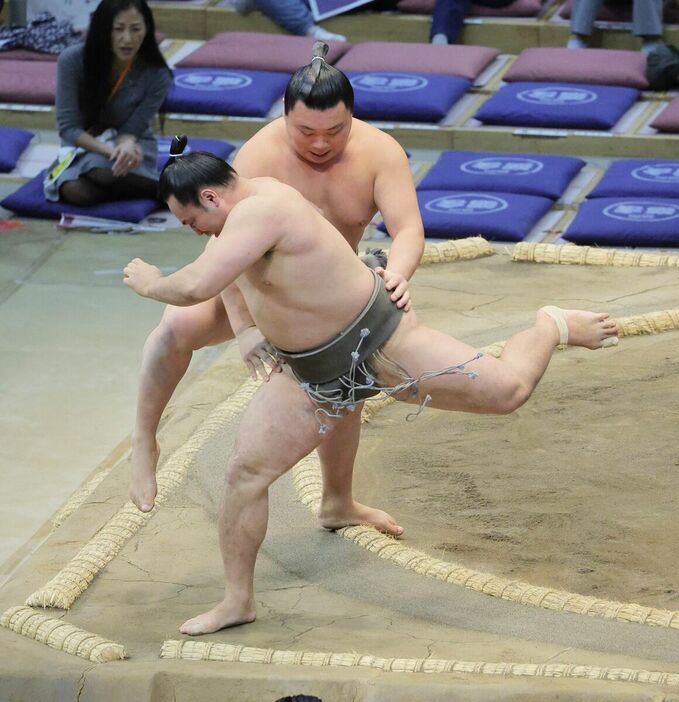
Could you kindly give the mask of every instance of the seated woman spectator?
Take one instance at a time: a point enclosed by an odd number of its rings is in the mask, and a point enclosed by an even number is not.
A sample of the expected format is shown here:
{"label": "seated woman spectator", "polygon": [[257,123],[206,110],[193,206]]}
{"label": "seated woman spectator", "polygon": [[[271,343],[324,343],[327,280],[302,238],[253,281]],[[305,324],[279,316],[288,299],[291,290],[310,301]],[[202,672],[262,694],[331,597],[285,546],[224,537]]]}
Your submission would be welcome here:
{"label": "seated woman spectator", "polygon": [[57,120],[62,146],[59,157],[48,170],[45,180],[45,195],[48,200],[63,200],[72,204],[89,205],[108,200],[138,197],[156,197],[158,173],[156,168],[157,146],[150,125],[163,102],[171,81],[171,73],[157,45],[153,16],[145,0],[102,0],[93,14],[85,43],[66,49],[58,59],[56,98]]}

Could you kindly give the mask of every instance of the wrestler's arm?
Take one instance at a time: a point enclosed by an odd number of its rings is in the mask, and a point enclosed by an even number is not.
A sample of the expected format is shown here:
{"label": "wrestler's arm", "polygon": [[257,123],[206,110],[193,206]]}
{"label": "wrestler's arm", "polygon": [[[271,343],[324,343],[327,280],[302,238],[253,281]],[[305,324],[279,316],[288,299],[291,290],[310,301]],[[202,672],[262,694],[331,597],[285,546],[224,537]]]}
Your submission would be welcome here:
{"label": "wrestler's arm", "polygon": [[375,180],[374,191],[375,202],[383,218],[387,229],[393,241],[389,254],[387,267],[383,275],[387,289],[393,291],[391,297],[401,307],[409,306],[408,281],[415,271],[421,259],[424,248],[424,232],[419,210],[414,184],[407,157],[401,146],[393,138],[386,136],[389,142],[383,150]]}
{"label": "wrestler's arm", "polygon": [[130,262],[124,269],[124,283],[142,296],[176,306],[190,306],[217,296],[236,281],[237,277],[278,244],[280,235],[275,219],[266,203],[257,197],[251,197],[245,202],[241,203],[233,209],[217,240],[194,261],[171,275],[164,276],[159,269],[137,258]]}

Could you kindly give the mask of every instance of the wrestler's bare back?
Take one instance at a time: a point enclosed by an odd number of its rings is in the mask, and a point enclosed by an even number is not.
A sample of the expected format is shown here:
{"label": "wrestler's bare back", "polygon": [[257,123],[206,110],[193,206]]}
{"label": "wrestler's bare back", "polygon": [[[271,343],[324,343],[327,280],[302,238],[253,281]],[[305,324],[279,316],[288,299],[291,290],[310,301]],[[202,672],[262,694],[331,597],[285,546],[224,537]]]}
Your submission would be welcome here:
{"label": "wrestler's bare back", "polygon": [[256,178],[247,180],[251,194],[233,208],[220,235],[213,238],[211,247],[198,259],[215,259],[205,270],[214,270],[214,262],[233,260],[234,253],[247,248],[267,247],[267,242],[274,243],[262,256],[240,274],[236,280],[255,323],[267,339],[280,348],[290,351],[304,350],[325,343],[356,317],[365,305],[373,290],[373,275],[357,257],[340,233],[296,190],[271,178]]}

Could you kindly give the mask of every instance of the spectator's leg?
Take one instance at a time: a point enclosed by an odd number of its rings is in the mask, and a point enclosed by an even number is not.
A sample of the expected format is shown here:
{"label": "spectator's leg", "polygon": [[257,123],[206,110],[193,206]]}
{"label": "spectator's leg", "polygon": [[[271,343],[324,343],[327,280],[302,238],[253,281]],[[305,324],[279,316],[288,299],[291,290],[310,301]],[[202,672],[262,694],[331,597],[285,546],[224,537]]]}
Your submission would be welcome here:
{"label": "spectator's leg", "polygon": [[313,16],[304,0],[255,0],[255,4],[258,9],[269,17],[277,24],[292,34],[311,36],[320,40],[327,40],[346,41],[344,36],[332,33],[315,24]]}
{"label": "spectator's leg", "polygon": [[603,0],[575,0],[573,4],[570,27],[572,35],[567,44],[568,48],[586,48],[588,40],[592,32],[595,19],[601,7]]}
{"label": "spectator's leg", "polygon": [[633,17],[632,30],[634,35],[641,37],[643,41],[641,50],[647,52],[651,52],[658,46],[661,41],[663,30],[663,0],[634,0],[633,5]]}
{"label": "spectator's leg", "polygon": [[464,24],[464,20],[469,8],[470,0],[437,0],[433,11],[430,37],[433,44],[438,44],[457,43],[458,38]]}
{"label": "spectator's leg", "polygon": [[81,206],[85,206],[97,204],[106,200],[107,196],[106,190],[83,176],[75,180],[66,182],[59,188],[59,195],[60,199],[71,204]]}

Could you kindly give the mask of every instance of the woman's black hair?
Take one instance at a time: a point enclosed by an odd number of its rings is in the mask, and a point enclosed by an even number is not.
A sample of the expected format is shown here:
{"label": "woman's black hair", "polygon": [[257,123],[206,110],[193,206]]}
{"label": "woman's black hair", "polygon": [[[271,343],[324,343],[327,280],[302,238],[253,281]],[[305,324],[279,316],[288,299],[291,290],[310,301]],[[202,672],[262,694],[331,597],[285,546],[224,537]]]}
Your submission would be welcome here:
{"label": "woman's black hair", "polygon": [[327,63],[325,59],[328,49],[327,43],[315,42],[313,47],[311,63],[297,70],[291,78],[287,86],[284,98],[284,106],[285,114],[289,113],[300,99],[309,109],[323,110],[331,108],[341,102],[353,113],[354,101],[354,92],[348,77],[341,71]]}
{"label": "woman's black hair", "polygon": [[159,185],[159,195],[166,203],[171,195],[183,206],[190,205],[201,206],[199,195],[200,190],[205,187],[227,187],[232,184],[236,176],[234,169],[222,159],[206,151],[195,151],[182,155],[188,141],[187,136],[179,135],[173,138],[170,148],[170,157],[160,174]]}
{"label": "woman's black hair", "polygon": [[105,106],[109,99],[111,88],[111,74],[113,59],[111,38],[114,19],[121,12],[133,7],[142,15],[145,24],[146,34],[137,55],[145,64],[169,69],[159,48],[155,36],[155,24],[152,12],[145,0],[102,0],[92,14],[83,52],[84,80],[80,95],[80,108],[84,116],[86,129],[96,125]]}

